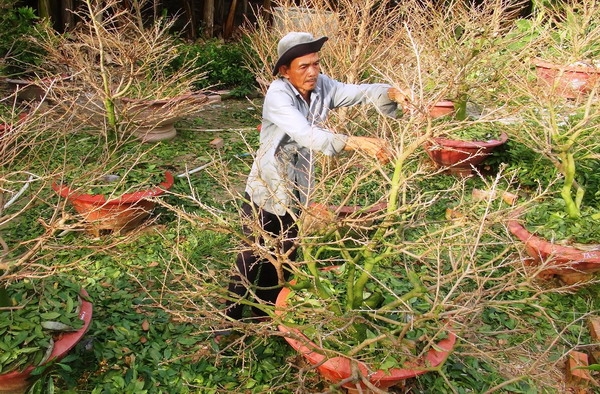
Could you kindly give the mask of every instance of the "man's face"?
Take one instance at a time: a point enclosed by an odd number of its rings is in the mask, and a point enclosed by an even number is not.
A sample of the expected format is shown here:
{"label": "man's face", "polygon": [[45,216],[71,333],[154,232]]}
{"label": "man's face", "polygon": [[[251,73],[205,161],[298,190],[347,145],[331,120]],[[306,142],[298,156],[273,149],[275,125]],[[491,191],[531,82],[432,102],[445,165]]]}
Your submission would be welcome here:
{"label": "man's face", "polygon": [[312,53],[293,59],[289,67],[283,65],[280,69],[280,74],[289,80],[292,85],[300,92],[303,97],[307,98],[309,94],[316,86],[318,76],[320,73],[320,58],[318,53]]}

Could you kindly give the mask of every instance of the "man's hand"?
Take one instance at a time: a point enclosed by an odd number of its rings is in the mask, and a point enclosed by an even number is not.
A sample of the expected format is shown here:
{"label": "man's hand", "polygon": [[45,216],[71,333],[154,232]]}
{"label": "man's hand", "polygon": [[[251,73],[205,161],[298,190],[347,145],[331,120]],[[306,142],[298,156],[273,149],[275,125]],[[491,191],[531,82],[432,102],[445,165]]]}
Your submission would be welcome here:
{"label": "man's hand", "polygon": [[306,235],[319,233],[331,228],[336,223],[336,217],[335,213],[323,204],[316,203],[312,203],[303,211],[301,218],[301,227],[302,233]]}
{"label": "man's hand", "polygon": [[344,150],[359,151],[367,155],[375,158],[382,164],[387,164],[390,160],[391,153],[388,145],[386,141],[382,139],[370,137],[349,136],[346,143]]}
{"label": "man's hand", "polygon": [[399,104],[404,109],[409,104],[411,96],[411,92],[409,90],[405,89],[400,89],[392,87],[388,89],[388,95],[389,99]]}

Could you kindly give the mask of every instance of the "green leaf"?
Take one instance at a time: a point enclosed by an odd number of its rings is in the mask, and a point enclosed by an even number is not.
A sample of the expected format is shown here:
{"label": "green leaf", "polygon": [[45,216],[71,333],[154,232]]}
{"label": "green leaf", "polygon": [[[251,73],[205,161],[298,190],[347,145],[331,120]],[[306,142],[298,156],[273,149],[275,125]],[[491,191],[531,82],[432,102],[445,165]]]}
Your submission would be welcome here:
{"label": "green leaf", "polygon": [[385,360],[380,364],[379,368],[383,370],[388,370],[392,368],[399,367],[398,362],[395,358],[391,356],[387,356]]}
{"label": "green leaf", "polygon": [[59,318],[61,315],[61,313],[57,312],[46,312],[40,314],[40,317],[45,320],[53,320]]}

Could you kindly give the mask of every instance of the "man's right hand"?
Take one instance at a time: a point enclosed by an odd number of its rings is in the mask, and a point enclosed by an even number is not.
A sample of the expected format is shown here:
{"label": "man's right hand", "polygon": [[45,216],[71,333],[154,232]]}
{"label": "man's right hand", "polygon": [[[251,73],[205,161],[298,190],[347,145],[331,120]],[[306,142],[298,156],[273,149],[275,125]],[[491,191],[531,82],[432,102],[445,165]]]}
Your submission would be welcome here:
{"label": "man's right hand", "polygon": [[375,158],[382,164],[387,164],[391,158],[391,151],[387,142],[383,139],[371,137],[349,136],[346,143],[344,150],[359,151],[367,155]]}
{"label": "man's right hand", "polygon": [[310,203],[308,207],[303,211],[301,218],[301,228],[303,234],[308,235],[326,231],[328,229],[332,228],[336,222],[336,216],[334,212],[325,205],[317,203]]}

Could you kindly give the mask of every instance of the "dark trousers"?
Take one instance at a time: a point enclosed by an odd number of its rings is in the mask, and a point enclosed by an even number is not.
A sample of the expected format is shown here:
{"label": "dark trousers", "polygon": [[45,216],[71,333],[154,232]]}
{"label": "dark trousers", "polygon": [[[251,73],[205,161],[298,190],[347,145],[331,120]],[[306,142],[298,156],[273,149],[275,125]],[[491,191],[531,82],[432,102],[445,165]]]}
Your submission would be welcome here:
{"label": "dark trousers", "polygon": [[[237,272],[231,276],[228,288],[230,295],[235,294],[242,299],[249,296],[248,286],[252,289],[257,298],[256,302],[262,302],[270,304],[274,304],[280,290],[276,268],[268,260],[262,259],[252,251],[252,244],[264,245],[264,240],[260,234],[254,234],[251,228],[244,226],[243,230],[249,241],[250,245],[245,245],[243,250],[238,255],[236,261]],[[256,206],[245,202],[242,207],[243,214],[245,219],[258,220],[261,228],[279,241],[276,247],[281,255],[290,251],[289,260],[294,261],[296,257],[295,242],[298,232],[293,218],[289,213],[283,216],[276,215],[263,210]],[[243,305],[233,301],[228,301],[226,313],[230,317],[237,320],[242,319]],[[283,269],[284,279],[288,281],[290,274],[289,267],[285,263]],[[263,316],[267,314],[257,308],[253,308],[254,315]]]}

